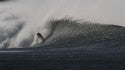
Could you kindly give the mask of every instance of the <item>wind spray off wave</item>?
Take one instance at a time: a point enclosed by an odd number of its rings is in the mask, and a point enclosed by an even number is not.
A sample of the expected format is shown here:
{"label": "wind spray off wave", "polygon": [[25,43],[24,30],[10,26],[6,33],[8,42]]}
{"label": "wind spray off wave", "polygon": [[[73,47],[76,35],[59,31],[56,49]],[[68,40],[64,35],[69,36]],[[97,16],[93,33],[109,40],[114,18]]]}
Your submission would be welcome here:
{"label": "wind spray off wave", "polygon": [[[36,34],[36,32],[40,31],[44,37],[46,37],[48,33],[48,29],[46,27],[48,27],[48,24],[46,24],[49,18],[50,19],[50,17],[52,17],[56,13],[56,10],[59,8],[59,6],[57,8],[56,5],[53,5],[58,3],[48,2],[48,1],[43,1],[41,2],[41,0],[34,1],[34,0],[30,1],[30,0],[24,1],[24,0],[20,1],[20,0],[17,1],[12,1],[12,2],[10,1],[9,2],[3,2],[1,3],[0,8],[1,9],[1,12],[4,12],[4,14],[3,13],[1,13],[1,25],[4,25],[4,28],[8,28],[11,27],[11,28],[19,28],[15,26],[14,25],[19,25],[19,24],[22,24],[23,25],[23,28],[20,29],[20,31],[18,31],[18,33],[16,34],[16,36],[13,37],[13,38],[11,38],[11,43],[10,43],[10,47],[17,47],[20,46],[21,43],[22,43],[22,41],[29,40],[30,39],[32,41],[33,36]],[[58,1],[59,4],[61,4],[64,3],[65,1]],[[13,20],[13,22],[7,19],[7,20],[5,20],[6,18],[9,18]],[[15,19],[13,18],[13,15],[19,19]],[[23,23],[18,23],[18,22],[15,22],[19,20],[19,22],[23,22]],[[2,40],[2,42],[6,41],[6,39]],[[29,44],[27,43],[27,46],[29,46]],[[2,24],[2,23],[6,23],[6,24]],[[15,31],[15,29],[11,31]],[[11,29],[8,29],[8,30],[11,30]],[[3,43],[0,44],[3,45]],[[2,19],[4,19],[4,21]],[[24,25],[23,23],[25,23]],[[9,26],[9,24],[11,25]],[[5,21],[8,21],[8,22]],[[14,25],[11,24],[14,24]],[[32,4],[32,3],[34,3]],[[22,4],[24,4],[22,5]],[[17,5],[19,5],[17,6]],[[46,6],[46,8],[45,7]],[[41,7],[39,8],[39,7]],[[12,14],[14,14],[12,15]],[[7,25],[5,26],[5,25]],[[9,22],[9,23],[8,23]],[[7,40],[8,41],[8,40]]]}

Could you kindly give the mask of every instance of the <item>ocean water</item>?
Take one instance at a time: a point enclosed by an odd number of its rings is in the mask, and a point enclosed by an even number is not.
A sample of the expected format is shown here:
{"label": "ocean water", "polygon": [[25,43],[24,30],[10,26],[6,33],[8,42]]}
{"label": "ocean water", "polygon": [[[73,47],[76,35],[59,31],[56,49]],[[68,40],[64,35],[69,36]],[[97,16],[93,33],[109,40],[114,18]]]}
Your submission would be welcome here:
{"label": "ocean water", "polygon": [[125,48],[125,28],[121,26],[113,25],[108,25],[94,24],[87,22],[85,24],[81,25],[82,24],[77,24],[78,21],[69,19],[59,19],[61,20],[57,20],[51,21],[52,23],[55,28],[53,28],[53,32],[51,34],[48,38],[46,38],[45,42],[36,44],[32,47],[27,47],[27,42],[23,42],[22,47],[23,48],[14,48],[8,49],[4,48],[0,50],[0,69],[8,70],[12,69],[13,70],[42,70],[89,70],[99,70],[97,69],[104,70],[124,70],[125,68],[124,66],[125,62],[124,63],[125,56],[124,52]]}
{"label": "ocean water", "polygon": [[[67,0],[61,0],[57,1],[57,0],[52,1],[44,0],[0,0],[0,55],[0,70],[123,70],[125,69],[124,64],[125,66],[124,58],[125,60],[125,53],[124,55],[125,49],[125,33],[124,20],[123,22],[124,15],[120,16],[119,12],[124,11],[122,7],[123,3],[123,1],[111,1],[113,0],[107,1],[101,0],[102,1],[96,0],[92,1],[88,0],[78,0],[74,2],[72,1],[74,0],[65,1]],[[43,43],[42,40],[38,42],[39,39],[36,34],[36,33],[40,32],[43,37],[44,37],[45,41]],[[112,12],[113,12],[119,9],[120,10],[112,14]],[[110,7],[110,11],[109,9],[108,7]],[[93,10],[92,12],[89,10]],[[82,17],[82,19],[80,18],[78,17]],[[106,4],[107,6],[103,5]],[[117,5],[117,8],[113,8],[116,7]],[[117,18],[114,17],[117,16]],[[77,8],[82,8],[80,9]],[[119,19],[117,20],[114,19]],[[108,5],[107,4],[108,1]]]}

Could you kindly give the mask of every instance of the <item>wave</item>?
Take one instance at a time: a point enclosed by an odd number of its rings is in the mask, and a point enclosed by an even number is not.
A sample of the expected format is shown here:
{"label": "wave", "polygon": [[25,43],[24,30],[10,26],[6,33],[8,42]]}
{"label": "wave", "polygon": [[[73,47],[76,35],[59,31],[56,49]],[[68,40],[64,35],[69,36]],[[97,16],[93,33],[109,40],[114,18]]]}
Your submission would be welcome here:
{"label": "wave", "polygon": [[[125,27],[116,25],[110,25],[95,23],[89,22],[87,21],[77,20],[67,17],[48,20],[45,22],[44,23],[45,25],[39,23],[35,25],[33,24],[31,24],[25,20],[22,20],[20,16],[13,14],[11,11],[3,10],[1,11],[0,12],[0,48],[21,48],[38,47],[42,47],[48,45],[55,44],[61,44],[58,46],[64,46],[69,45],[69,46],[73,44],[75,45],[79,44],[84,46],[85,45],[93,44],[102,42],[107,41],[115,41],[125,39]],[[37,40],[39,39],[36,33],[40,32],[45,39],[45,41],[43,42],[38,42]]]}
{"label": "wave", "polygon": [[[72,47],[87,46],[92,45],[94,46],[96,44],[103,43],[102,45],[107,42],[111,42],[115,44],[122,43],[125,41],[125,27],[120,26],[116,25],[103,25],[98,23],[84,22],[80,22],[80,21],[67,18],[62,18],[64,19],[53,20],[52,19],[51,24],[53,24],[53,31],[51,35],[47,38],[45,42],[37,45],[34,47]],[[116,42],[118,43],[115,43]]]}
{"label": "wave", "polygon": [[[116,25],[108,25],[96,23],[93,23],[79,20],[75,20],[71,18],[65,18],[67,17],[60,19],[55,19],[48,21],[46,29],[47,27],[49,31],[50,32],[48,32],[44,42],[37,43],[37,41],[32,47],[31,45],[34,41],[35,40],[34,37],[38,35],[35,35],[31,34],[30,37],[27,38],[23,40],[21,40],[18,46],[15,47],[17,48],[21,48],[38,47],[70,47],[87,46],[91,45],[95,46],[93,45],[106,42],[117,42],[116,44],[120,43],[125,41],[125,27]],[[6,27],[5,25],[0,27],[0,36],[1,48],[15,48],[12,43],[15,43],[15,38],[17,38],[18,34],[22,31],[25,25],[25,23],[23,22],[18,22],[20,21],[16,22],[15,21],[16,25],[15,23],[12,28],[8,26],[9,27],[5,29],[4,26]],[[6,22],[7,26],[8,25],[10,21],[9,19],[9,22]],[[14,20],[16,19],[11,19],[11,21]],[[2,23],[1,24],[2,26]]]}
{"label": "wave", "polygon": [[[111,13],[114,11],[119,9],[115,8],[107,12],[105,11],[109,10],[109,5],[105,5],[110,2],[108,1],[101,1],[103,2],[97,1],[93,1],[91,2],[87,0],[83,0],[82,4],[81,2],[82,0],[75,1],[75,2],[71,0],[69,1],[65,0],[61,0],[59,1],[55,0],[52,2],[48,0],[47,1],[33,0],[16,0],[18,1],[12,0],[0,0],[0,48],[21,48],[38,47],[42,47],[54,44],[61,44],[61,46],[69,45],[74,44],[72,45],[80,44],[84,46],[85,45],[94,44],[103,42],[108,41],[120,41],[125,38],[124,35],[124,30],[125,32],[124,25],[124,21],[120,19],[124,18],[117,15],[120,14],[118,13]],[[69,18],[63,16],[68,15],[73,17],[77,19],[80,17],[88,21],[76,20]],[[45,39],[44,43],[43,41],[38,38],[37,33],[40,32]],[[111,4],[110,7],[114,7],[118,5]],[[117,25],[106,25],[107,24],[119,24]],[[103,6],[99,3],[104,3]],[[124,10],[121,7],[120,11]],[[118,26],[118,25],[122,25],[123,25],[124,26]],[[87,22],[90,20],[92,22]],[[99,22],[100,23],[95,23],[95,22]],[[115,3],[115,1],[112,2]],[[117,18],[113,18],[116,17],[117,16]],[[99,10],[104,10],[102,11]],[[100,16],[105,16],[103,17]],[[102,23],[107,23],[105,24]]]}

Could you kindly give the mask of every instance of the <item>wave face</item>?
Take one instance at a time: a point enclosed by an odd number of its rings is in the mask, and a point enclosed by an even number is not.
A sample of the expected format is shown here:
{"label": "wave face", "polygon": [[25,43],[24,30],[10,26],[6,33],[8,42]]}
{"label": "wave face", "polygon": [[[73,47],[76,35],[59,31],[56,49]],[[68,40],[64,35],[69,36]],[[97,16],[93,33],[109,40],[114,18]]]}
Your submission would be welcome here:
{"label": "wave face", "polygon": [[[99,44],[101,45],[99,46],[98,47],[98,48],[102,46],[103,47],[107,47],[106,45],[108,42],[108,45],[111,44],[109,47],[111,47],[117,44],[118,45],[120,45],[120,42],[122,46],[124,41],[125,43],[125,27],[114,25],[104,25],[96,23],[86,22],[79,22],[78,20],[74,20],[66,18],[63,19],[55,20],[51,21],[51,24],[53,24],[54,28],[52,33],[46,40],[44,43],[36,45],[35,47],[39,47],[40,46],[46,48],[44,47],[50,48],[57,47],[55,48],[64,47],[78,47],[93,46],[94,48],[94,45]],[[105,42],[106,44],[104,44]]]}

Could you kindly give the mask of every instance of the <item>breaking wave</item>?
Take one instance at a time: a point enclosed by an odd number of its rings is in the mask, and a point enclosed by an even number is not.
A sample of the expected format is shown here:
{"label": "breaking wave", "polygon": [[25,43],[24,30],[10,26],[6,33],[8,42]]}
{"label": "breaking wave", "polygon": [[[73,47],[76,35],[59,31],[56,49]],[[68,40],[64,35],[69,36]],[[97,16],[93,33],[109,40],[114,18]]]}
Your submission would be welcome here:
{"label": "breaking wave", "polygon": [[[36,42],[35,39],[37,31],[36,32],[32,32],[26,31],[25,29],[26,23],[24,21],[20,21],[19,18],[12,14],[8,14],[7,17],[6,17],[3,12],[1,15],[4,15],[4,19],[2,18],[0,18],[0,48],[21,48],[38,47],[57,47],[69,47],[73,46],[77,47],[78,45],[83,46],[100,43],[110,41],[121,41],[125,40],[125,27],[120,26],[116,25],[106,25],[97,23],[93,23],[79,20],[75,20],[71,18],[67,18],[67,17],[60,19],[56,19],[50,20],[47,22],[47,26],[45,27],[46,31],[45,37],[44,35],[45,41],[43,42]],[[28,32],[30,33],[28,34],[27,34]],[[45,35],[42,33],[41,33],[41,34]],[[33,45],[31,44],[34,43]],[[35,41],[35,43],[33,42]],[[40,30],[39,31],[40,33]]]}
{"label": "breaking wave", "polygon": [[74,20],[69,18],[64,18],[62,19],[57,20],[53,20],[52,19],[51,24],[55,25],[52,27],[54,27],[53,31],[51,35],[52,36],[49,36],[44,43],[41,43],[35,46],[35,47],[39,47],[40,46],[46,48],[44,47],[50,48],[57,47],[55,48],[60,47],[83,47],[88,46],[86,47],[90,46],[94,47],[94,45],[99,44],[101,45],[97,47],[99,48],[100,47],[109,47],[105,45],[108,44],[110,48],[111,47],[120,45],[122,46],[124,44],[125,40],[125,27],[120,26],[116,25],[104,25],[97,23],[86,22],[84,21],[82,22],[78,20]]}
{"label": "breaking wave", "polygon": [[[74,47],[81,46],[92,45],[92,44],[108,42],[114,41],[118,43],[115,44],[121,43],[119,42],[124,42],[125,36],[125,29],[123,22],[123,21],[125,21],[120,19],[125,18],[120,16],[118,20],[114,20],[118,18],[114,18],[114,17],[119,15],[119,13],[113,13],[115,8],[115,10],[117,10],[114,4],[113,3],[110,7],[114,7],[114,9],[109,10],[109,6],[110,5],[102,5],[102,3],[107,4],[107,2],[109,3],[109,1],[102,1],[96,0],[95,1],[81,0],[74,1],[72,0],[66,1],[68,0],[55,0],[52,2],[48,0],[44,1],[38,0],[0,0],[0,47],[1,49],[12,48],[20,48],[39,47],[67,47],[76,46]],[[37,33],[40,33],[43,38],[44,39],[40,39],[37,35]],[[111,20],[111,24],[117,24],[115,25],[105,25],[110,23]],[[64,15],[68,15],[72,17],[74,18],[70,18]],[[81,19],[79,20],[80,17],[85,19]],[[94,23],[98,21],[100,23]],[[87,22],[90,20],[92,22]],[[123,26],[117,26],[119,25],[123,25]],[[120,9],[121,11],[124,9]],[[91,11],[92,9],[92,12],[88,12]],[[110,11],[106,12],[108,10]],[[42,40],[45,39],[45,41]],[[102,24],[105,23],[107,24]]]}

